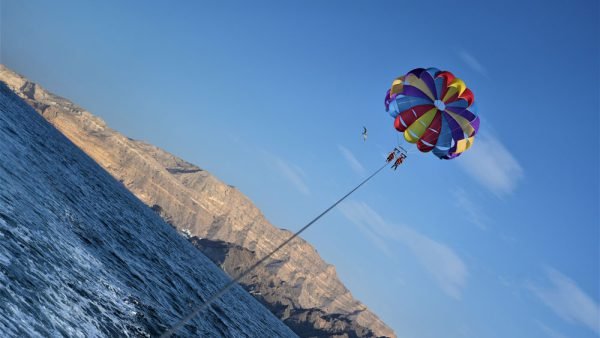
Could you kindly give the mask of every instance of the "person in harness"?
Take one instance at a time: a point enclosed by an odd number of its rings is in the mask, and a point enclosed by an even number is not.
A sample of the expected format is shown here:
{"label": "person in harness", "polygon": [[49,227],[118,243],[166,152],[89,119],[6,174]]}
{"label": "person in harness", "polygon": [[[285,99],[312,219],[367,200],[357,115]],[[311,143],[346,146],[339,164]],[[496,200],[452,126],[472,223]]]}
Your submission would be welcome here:
{"label": "person in harness", "polygon": [[395,149],[389,153],[386,159],[386,163],[387,161],[388,163],[392,161],[395,157],[396,151],[396,149]]}
{"label": "person in harness", "polygon": [[396,170],[398,166],[402,164],[404,159],[406,158],[406,155],[403,153],[401,153],[396,160],[392,166],[392,169]]}

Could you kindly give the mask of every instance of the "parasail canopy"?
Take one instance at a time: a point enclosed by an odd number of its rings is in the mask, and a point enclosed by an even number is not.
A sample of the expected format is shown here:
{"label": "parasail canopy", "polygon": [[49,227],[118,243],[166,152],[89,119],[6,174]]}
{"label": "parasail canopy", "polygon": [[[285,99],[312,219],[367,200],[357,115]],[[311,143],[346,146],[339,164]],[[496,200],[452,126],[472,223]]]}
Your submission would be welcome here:
{"label": "parasail canopy", "polygon": [[463,81],[447,71],[442,71],[436,68],[417,68],[394,80],[385,97],[385,103],[386,109],[395,120],[394,128],[403,133],[406,140],[411,143],[416,143],[418,149],[423,152],[431,152],[440,159],[453,159],[471,147],[479,128],[480,122],[474,102],[474,96],[472,92]]}

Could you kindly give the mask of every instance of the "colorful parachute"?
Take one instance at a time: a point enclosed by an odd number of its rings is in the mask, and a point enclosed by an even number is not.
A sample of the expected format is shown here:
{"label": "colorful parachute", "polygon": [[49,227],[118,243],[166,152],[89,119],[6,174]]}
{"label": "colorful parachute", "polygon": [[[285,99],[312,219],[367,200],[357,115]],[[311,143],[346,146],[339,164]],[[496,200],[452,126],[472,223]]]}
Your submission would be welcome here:
{"label": "colorful parachute", "polygon": [[476,113],[473,94],[461,79],[455,77],[452,73],[434,68],[417,68],[394,80],[391,87],[387,92],[385,99],[386,110],[395,118],[394,127],[399,131],[404,133],[404,138],[411,143],[416,143],[419,150],[423,152],[432,151],[434,155],[441,159],[452,159],[458,156],[472,145],[479,128],[480,120]]}

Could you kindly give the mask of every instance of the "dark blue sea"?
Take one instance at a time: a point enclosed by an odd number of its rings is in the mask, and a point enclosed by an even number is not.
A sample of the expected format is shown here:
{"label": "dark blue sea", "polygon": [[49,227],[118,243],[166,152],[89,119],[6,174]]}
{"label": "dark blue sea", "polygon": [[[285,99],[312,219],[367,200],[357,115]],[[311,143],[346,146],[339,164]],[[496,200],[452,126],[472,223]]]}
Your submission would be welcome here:
{"label": "dark blue sea", "polygon": [[[157,336],[229,280],[224,273],[99,166],[0,82],[0,337],[142,337]],[[177,333],[179,337],[296,337],[290,330],[241,288],[235,287]]]}

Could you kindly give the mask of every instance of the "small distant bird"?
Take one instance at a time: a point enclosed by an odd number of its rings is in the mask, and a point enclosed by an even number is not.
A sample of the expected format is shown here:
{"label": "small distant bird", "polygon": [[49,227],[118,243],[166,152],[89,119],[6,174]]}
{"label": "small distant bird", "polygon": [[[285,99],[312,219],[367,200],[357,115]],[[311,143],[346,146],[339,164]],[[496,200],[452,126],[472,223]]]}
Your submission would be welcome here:
{"label": "small distant bird", "polygon": [[363,141],[366,141],[368,136],[368,132],[366,127],[363,126],[363,130],[362,134],[363,138]]}

